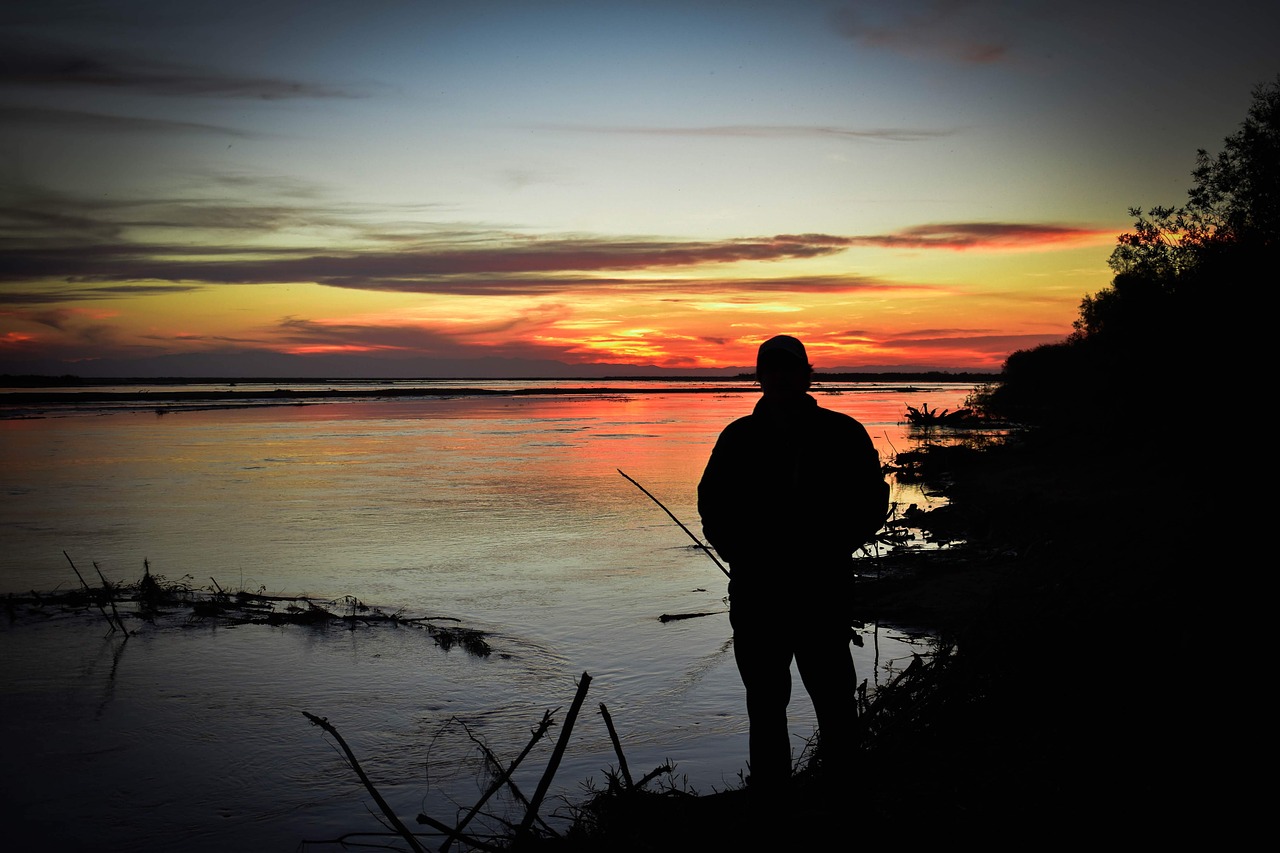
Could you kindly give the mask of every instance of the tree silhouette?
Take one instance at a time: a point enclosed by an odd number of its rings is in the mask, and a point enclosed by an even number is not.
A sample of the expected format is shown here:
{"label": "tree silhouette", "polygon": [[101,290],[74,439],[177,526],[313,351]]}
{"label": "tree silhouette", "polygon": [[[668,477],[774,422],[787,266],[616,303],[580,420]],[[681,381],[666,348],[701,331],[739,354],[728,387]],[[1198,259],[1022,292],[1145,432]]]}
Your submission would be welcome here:
{"label": "tree silhouette", "polygon": [[1252,248],[1274,246],[1280,226],[1280,73],[1275,80],[1254,89],[1252,103],[1240,130],[1225,140],[1222,152],[1212,159],[1203,149],[1198,151],[1197,166],[1192,174],[1197,184],[1189,192],[1188,207],[1212,225],[1209,235],[1209,244],[1229,244]]}
{"label": "tree silhouette", "polygon": [[1167,397],[1189,376],[1229,366],[1248,316],[1249,286],[1264,273],[1274,275],[1280,226],[1280,77],[1256,87],[1246,119],[1215,157],[1200,149],[1187,202],[1180,207],[1131,208],[1135,228],[1119,236],[1109,263],[1115,275],[1109,288],[1083,298],[1072,334],[1063,342],[1015,352],[1006,360],[999,385],[984,402],[988,412],[1031,422],[1110,424],[1150,417],[1152,401]]}

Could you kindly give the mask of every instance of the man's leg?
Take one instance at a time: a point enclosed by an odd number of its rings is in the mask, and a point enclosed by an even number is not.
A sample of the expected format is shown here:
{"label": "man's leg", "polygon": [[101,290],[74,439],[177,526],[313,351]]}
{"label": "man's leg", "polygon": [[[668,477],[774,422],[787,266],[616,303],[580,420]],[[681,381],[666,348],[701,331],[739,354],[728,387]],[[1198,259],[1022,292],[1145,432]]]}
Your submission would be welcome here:
{"label": "man's leg", "polygon": [[790,665],[792,656],[789,639],[754,608],[731,604],[731,621],[734,631],[734,655],[746,691],[749,722],[750,775],[753,786],[772,787],[785,783],[791,776],[791,748],[786,713],[791,687]]}
{"label": "man's leg", "polygon": [[856,724],[856,675],[851,653],[849,628],[840,620],[806,632],[797,646],[795,656],[799,673],[813,703],[818,721],[820,749],[824,769],[832,774],[843,774],[850,770],[853,757],[853,736]]}

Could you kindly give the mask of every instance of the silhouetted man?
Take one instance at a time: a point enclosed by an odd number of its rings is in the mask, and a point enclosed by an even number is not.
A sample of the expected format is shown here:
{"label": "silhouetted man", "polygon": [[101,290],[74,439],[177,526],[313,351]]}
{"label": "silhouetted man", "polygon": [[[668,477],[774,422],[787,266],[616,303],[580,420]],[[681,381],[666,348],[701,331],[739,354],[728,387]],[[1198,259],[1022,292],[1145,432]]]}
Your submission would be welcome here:
{"label": "silhouetted man", "polygon": [[889,494],[876,451],[863,425],[848,415],[819,407],[808,391],[813,370],[802,342],[781,334],[762,343],[757,354],[757,377],[763,392],[752,414],[734,421],[720,434],[697,490],[705,538],[730,565],[730,613],[736,661],[746,690],[750,730],[750,778],[752,786],[770,787],[791,778],[791,752],[786,713],[791,691],[790,665],[793,658],[816,710],[824,765],[847,770],[856,715],[855,676],[850,647],[850,621],[845,612],[853,580],[852,553],[874,535],[885,519]]}

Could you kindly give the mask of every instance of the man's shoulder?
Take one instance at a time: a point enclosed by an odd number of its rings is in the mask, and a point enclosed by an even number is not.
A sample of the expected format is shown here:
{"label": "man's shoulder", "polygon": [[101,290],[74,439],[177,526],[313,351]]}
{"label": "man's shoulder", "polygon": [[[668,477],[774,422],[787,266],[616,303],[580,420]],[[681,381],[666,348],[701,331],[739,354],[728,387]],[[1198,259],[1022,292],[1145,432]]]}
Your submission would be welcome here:
{"label": "man's shoulder", "polygon": [[862,423],[852,416],[843,412],[818,405],[816,408],[816,416],[830,424],[848,429],[865,429]]}
{"label": "man's shoulder", "polygon": [[750,432],[755,430],[761,422],[761,418],[754,414],[748,414],[740,417],[734,420],[724,427],[721,432],[722,436],[731,436]]}

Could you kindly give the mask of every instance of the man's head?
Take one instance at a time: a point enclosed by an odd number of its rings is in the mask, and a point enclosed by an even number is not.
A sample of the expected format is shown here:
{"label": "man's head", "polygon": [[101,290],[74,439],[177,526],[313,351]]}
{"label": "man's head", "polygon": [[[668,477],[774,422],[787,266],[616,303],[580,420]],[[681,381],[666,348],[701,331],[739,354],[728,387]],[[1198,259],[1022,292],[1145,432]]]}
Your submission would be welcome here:
{"label": "man's head", "polygon": [[812,371],[803,343],[794,337],[786,335],[777,335],[763,342],[758,349],[756,372],[757,378],[766,396],[779,398],[798,397],[809,389]]}

